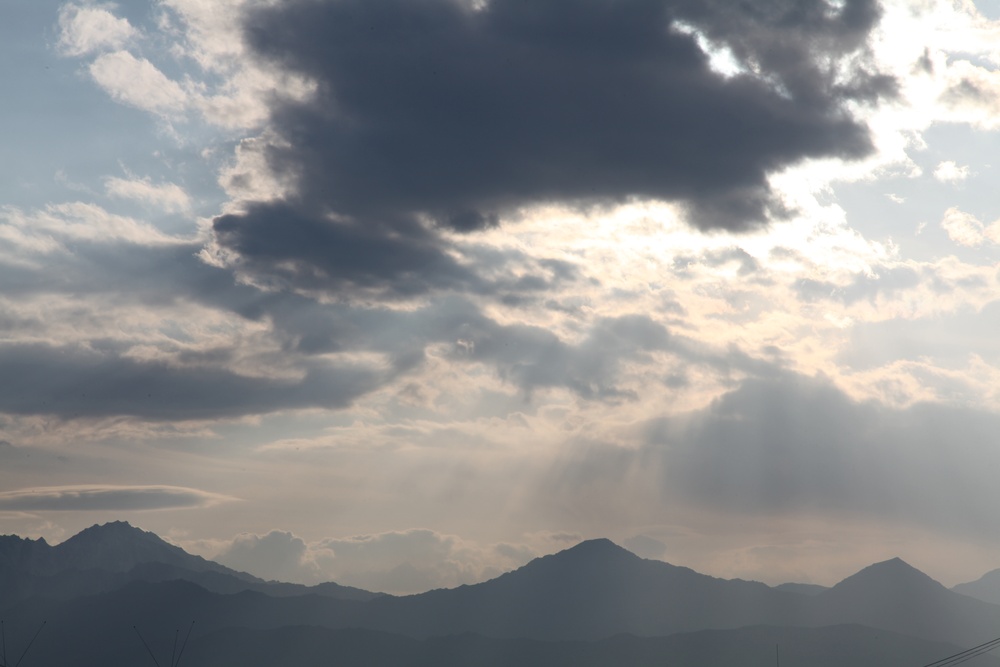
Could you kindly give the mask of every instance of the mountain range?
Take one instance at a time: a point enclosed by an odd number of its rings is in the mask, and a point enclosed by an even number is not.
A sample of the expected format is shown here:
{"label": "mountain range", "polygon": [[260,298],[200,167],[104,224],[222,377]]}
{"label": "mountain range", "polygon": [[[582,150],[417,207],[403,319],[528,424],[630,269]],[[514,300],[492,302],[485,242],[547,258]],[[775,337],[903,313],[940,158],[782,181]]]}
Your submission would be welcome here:
{"label": "mountain range", "polygon": [[[13,536],[0,536],[0,618],[5,619],[8,646],[27,639],[46,620],[45,630],[26,658],[24,667],[36,664],[116,665],[151,659],[136,631],[149,635],[149,650],[161,660],[174,653],[179,632],[191,628],[191,640],[183,654],[185,667],[266,661],[299,665],[645,665],[774,664],[782,650],[782,664],[924,665],[1000,636],[1000,606],[948,589],[899,559],[874,564],[830,588],[720,579],[659,561],[645,560],[607,540],[589,540],[483,583],[399,597],[330,584],[310,587],[262,580],[190,554],[152,534],[120,522],[90,528],[57,546]],[[986,654],[967,663],[1000,667],[1000,661]]]}
{"label": "mountain range", "polygon": [[297,584],[267,581],[191,554],[151,533],[119,521],[88,528],[58,545],[49,546],[44,539],[33,540],[11,535],[0,535],[0,600],[7,604],[34,596],[64,599],[114,590],[132,581],[159,581],[184,580],[196,583],[207,590],[218,593],[237,593],[249,589],[277,597],[311,594],[349,599],[368,600],[380,595],[331,582],[309,587]]}

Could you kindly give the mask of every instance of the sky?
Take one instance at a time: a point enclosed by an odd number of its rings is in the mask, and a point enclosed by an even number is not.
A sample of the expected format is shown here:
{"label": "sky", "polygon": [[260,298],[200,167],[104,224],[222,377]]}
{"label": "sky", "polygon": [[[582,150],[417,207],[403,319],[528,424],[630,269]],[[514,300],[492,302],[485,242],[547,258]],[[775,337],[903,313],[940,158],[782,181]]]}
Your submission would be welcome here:
{"label": "sky", "polygon": [[91,524],[123,519],[196,553],[263,577],[310,583],[328,580],[398,594],[478,582],[589,538],[607,537],[639,554],[721,577],[831,584],[871,563],[898,556],[949,586],[1000,567],[1000,196],[1000,0],[311,0],[134,0],[127,2],[5,0],[0,16],[0,532],[60,542]]}

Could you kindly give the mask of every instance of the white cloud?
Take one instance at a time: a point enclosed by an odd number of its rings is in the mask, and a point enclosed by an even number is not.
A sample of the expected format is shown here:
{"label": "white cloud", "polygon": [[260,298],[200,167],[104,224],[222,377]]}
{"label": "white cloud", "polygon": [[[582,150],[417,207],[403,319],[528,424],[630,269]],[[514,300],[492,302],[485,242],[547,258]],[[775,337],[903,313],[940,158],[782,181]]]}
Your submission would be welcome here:
{"label": "white cloud", "polygon": [[140,201],[160,208],[167,212],[176,213],[190,212],[191,202],[186,192],[179,186],[173,183],[154,184],[147,178],[124,178],[110,177],[105,179],[105,191],[109,196]]}
{"label": "white cloud", "polygon": [[342,538],[330,538],[309,544],[290,532],[273,530],[264,535],[244,534],[237,536],[215,556],[215,560],[230,567],[268,579],[314,584],[325,580],[375,591],[402,594],[416,593],[434,588],[451,587],[486,580],[527,562],[535,553],[524,546],[504,544],[484,546],[426,529],[413,529]]}
{"label": "white cloud", "polygon": [[307,558],[307,545],[303,540],[288,532],[274,530],[262,536],[251,534],[240,534],[215,557],[217,561],[236,570],[247,572],[268,580],[287,581],[297,582],[302,581],[315,582],[321,578],[317,566]]}
{"label": "white cloud", "polygon": [[694,26],[682,21],[675,20],[672,24],[672,29],[683,34],[693,37],[702,51],[708,57],[710,69],[728,79],[740,75],[754,75],[759,74],[754,69],[741,62],[727,45],[714,42],[707,37],[704,33]]}
{"label": "white cloud", "polygon": [[105,5],[83,6],[69,3],[61,8],[58,21],[60,30],[58,49],[64,55],[75,57],[83,56],[98,51],[121,49],[138,36],[138,31],[125,19],[114,16],[109,9],[113,6]]}
{"label": "white cloud", "polygon": [[[202,73],[190,73],[199,83],[198,94],[193,96],[193,103],[208,122],[225,128],[254,129],[262,127],[269,115],[269,101],[275,97],[306,99],[315,89],[315,84],[300,75],[283,71],[256,58],[249,57],[241,22],[243,12],[249,7],[264,4],[269,0],[163,0],[162,4],[168,11],[163,14],[161,22],[163,28],[178,36],[171,49],[174,59],[194,61]],[[202,75],[206,72],[221,78],[221,83],[209,83]]]}
{"label": "white cloud", "polygon": [[291,175],[278,173],[268,162],[268,151],[274,147],[284,147],[285,143],[271,132],[265,132],[262,136],[245,138],[236,146],[233,159],[220,171],[218,180],[219,184],[234,201],[230,206],[238,209],[242,202],[275,200],[290,195],[293,191],[294,179]]}
{"label": "white cloud", "polygon": [[941,225],[951,240],[960,245],[970,247],[978,247],[988,241],[1000,244],[1000,219],[987,226],[973,215],[962,211],[956,207],[952,207],[945,212]]}
{"label": "white cloud", "polygon": [[[269,116],[269,101],[276,96],[303,99],[312,94],[316,85],[304,77],[248,57],[241,22],[242,14],[248,6],[259,4],[258,0],[163,0],[156,32],[169,38],[169,49],[156,49],[153,40],[149,40],[147,58],[138,57],[128,50],[143,35],[126,20],[113,15],[113,4],[66,4],[60,12],[58,52],[65,56],[94,58],[88,68],[95,81],[115,100],[162,116],[171,116],[194,108],[210,124],[232,129],[260,129]],[[188,65],[183,86],[164,75],[157,65],[166,58],[175,64]]]}
{"label": "white cloud", "polygon": [[173,115],[181,112],[189,105],[189,97],[186,91],[176,82],[170,79],[146,59],[139,59],[126,51],[118,51],[101,55],[90,65],[89,70],[93,78],[107,93],[120,102],[160,115]]}
{"label": "white cloud", "polygon": [[953,183],[962,181],[968,178],[970,174],[970,170],[968,166],[959,166],[953,161],[942,161],[935,169],[933,173],[934,178],[945,183]]}
{"label": "white cloud", "polygon": [[983,129],[995,128],[1000,120],[1000,72],[986,64],[999,62],[1000,21],[991,21],[982,16],[971,1],[953,2],[945,0],[882,0],[883,17],[871,38],[872,57],[879,71],[894,76],[899,86],[898,95],[894,100],[856,110],[872,130],[877,152],[868,159],[849,165],[839,165],[836,177],[851,180],[875,178],[893,173],[910,177],[920,175],[912,157],[914,152],[927,147],[922,134],[936,122],[967,123]]}

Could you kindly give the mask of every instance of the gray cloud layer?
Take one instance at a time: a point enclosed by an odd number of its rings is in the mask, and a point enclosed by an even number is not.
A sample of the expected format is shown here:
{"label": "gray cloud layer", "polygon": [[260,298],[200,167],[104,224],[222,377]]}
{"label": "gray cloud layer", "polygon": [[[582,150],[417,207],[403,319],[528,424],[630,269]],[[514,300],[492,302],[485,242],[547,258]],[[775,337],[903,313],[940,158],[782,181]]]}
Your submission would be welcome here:
{"label": "gray cloud layer", "polygon": [[0,393],[0,411],[12,414],[55,414],[65,418],[127,415],[153,420],[209,419],[268,413],[290,408],[321,407],[331,408],[344,407],[359,395],[379,385],[384,379],[371,369],[348,367],[314,367],[298,380],[247,376],[219,368],[173,365],[169,363],[133,360],[118,354],[74,347],[56,347],[40,345],[9,345],[0,347],[0,376],[22,378],[15,386],[9,384]]}
{"label": "gray cloud layer", "polygon": [[[861,50],[878,13],[873,0],[850,0],[838,11],[822,0],[774,2],[763,8],[663,0],[543,0],[493,0],[477,11],[456,0],[301,0],[251,13],[245,28],[258,55],[318,81],[319,95],[309,102],[274,102],[271,122],[280,138],[267,153],[271,168],[297,182],[296,197],[216,219],[216,241],[239,255],[245,269],[301,287],[340,290],[350,287],[405,294],[445,288],[476,289],[478,280],[470,269],[456,263],[438,232],[425,223],[466,232],[496,225],[502,214],[526,205],[554,201],[587,204],[621,201],[633,195],[686,203],[693,223],[704,229],[745,229],[780,211],[768,188],[766,174],[807,157],[859,157],[871,149],[867,130],[847,115],[843,102],[891,93],[892,82],[856,67],[849,78],[837,77],[831,59]],[[727,78],[713,71],[694,37],[676,29],[678,20],[692,24],[761,71]]]}
{"label": "gray cloud layer", "polygon": [[751,379],[686,420],[663,420],[650,423],[644,455],[664,473],[664,488],[719,510],[762,515],[804,513],[876,517],[922,525],[967,536],[1000,528],[993,508],[999,500],[992,472],[1000,460],[993,444],[1000,420],[990,413],[944,405],[919,404],[907,409],[891,409],[873,402],[857,403],[823,380],[781,373],[769,378]]}

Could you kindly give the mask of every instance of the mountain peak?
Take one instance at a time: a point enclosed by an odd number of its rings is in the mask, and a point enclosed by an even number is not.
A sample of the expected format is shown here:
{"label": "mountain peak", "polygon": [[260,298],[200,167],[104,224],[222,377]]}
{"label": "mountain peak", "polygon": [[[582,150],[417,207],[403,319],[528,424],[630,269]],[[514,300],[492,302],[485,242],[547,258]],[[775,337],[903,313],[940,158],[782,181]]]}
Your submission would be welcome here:
{"label": "mountain peak", "polygon": [[69,549],[77,548],[82,545],[101,546],[105,548],[111,548],[115,545],[120,546],[126,544],[153,544],[167,546],[171,546],[155,534],[133,526],[125,521],[115,521],[102,524],[95,524],[81,531],[58,546]]}
{"label": "mountain peak", "polygon": [[887,560],[875,563],[860,571],[861,572],[871,572],[905,574],[916,574],[925,577],[928,576],[899,557],[895,557]]}
{"label": "mountain peak", "polygon": [[831,590],[836,591],[855,589],[861,589],[874,590],[931,588],[945,590],[942,585],[924,573],[905,562],[899,556],[891,559],[873,564],[865,568],[835,585]]}
{"label": "mountain peak", "polygon": [[563,551],[563,553],[613,554],[627,553],[633,555],[626,549],[616,544],[608,538],[596,538],[582,541],[576,545]]}
{"label": "mountain peak", "polygon": [[207,562],[200,558],[188,554],[178,547],[168,543],[155,534],[135,527],[123,520],[100,524],[96,524],[78,533],[55,547],[60,557],[73,564],[77,569],[99,569],[111,571],[127,572],[140,563],[159,562],[200,570],[205,569]]}
{"label": "mountain peak", "polygon": [[121,534],[119,535],[146,534],[147,532],[135,527],[126,521],[119,520],[100,524],[95,524],[77,533],[74,538],[82,536]]}
{"label": "mountain peak", "polygon": [[631,562],[641,560],[638,556],[608,539],[604,538],[597,538],[583,541],[574,546],[552,555],[546,558],[563,563],[590,563],[606,565],[617,562]]}
{"label": "mountain peak", "polygon": [[[640,558],[609,540],[601,538],[586,540],[562,551],[537,558],[518,569],[504,574],[488,583],[492,585],[497,582],[523,581],[524,577],[532,578],[541,576],[545,579],[562,579],[582,576],[587,577],[601,577],[616,571],[631,570],[634,563],[643,562]],[[533,588],[537,583],[532,583],[528,588]]]}

